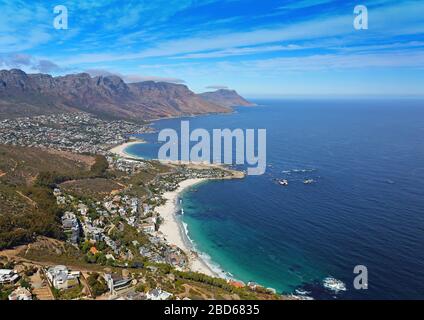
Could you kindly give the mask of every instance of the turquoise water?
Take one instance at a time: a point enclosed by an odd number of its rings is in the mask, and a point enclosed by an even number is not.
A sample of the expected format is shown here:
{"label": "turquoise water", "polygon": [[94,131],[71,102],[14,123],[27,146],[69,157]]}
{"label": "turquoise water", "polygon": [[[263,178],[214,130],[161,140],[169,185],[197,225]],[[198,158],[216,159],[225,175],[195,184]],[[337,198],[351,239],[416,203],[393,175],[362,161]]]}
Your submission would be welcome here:
{"label": "turquoise water", "polygon": [[[209,182],[184,193],[183,202],[185,213],[183,220],[188,226],[189,235],[200,251],[208,254],[215,263],[238,279],[245,281],[252,280],[283,292],[292,292],[297,288],[307,289],[314,298],[371,299],[424,298],[424,103],[417,100],[306,100],[258,101],[261,106],[256,108],[239,108],[235,114],[206,116],[189,119],[192,128],[267,128],[268,166],[266,174],[259,176],[250,176],[243,180]],[[354,290],[353,285],[353,268],[357,265],[366,265],[369,272],[369,290]],[[155,134],[143,136],[152,143],[130,147],[128,151],[134,154],[155,158],[159,145],[153,142],[157,139]],[[329,275],[343,281],[349,290],[336,296],[322,287],[322,280]],[[180,118],[155,122],[157,128],[180,128]],[[289,179],[289,187],[279,186],[273,179]],[[315,179],[316,184],[304,185],[303,179]]]}

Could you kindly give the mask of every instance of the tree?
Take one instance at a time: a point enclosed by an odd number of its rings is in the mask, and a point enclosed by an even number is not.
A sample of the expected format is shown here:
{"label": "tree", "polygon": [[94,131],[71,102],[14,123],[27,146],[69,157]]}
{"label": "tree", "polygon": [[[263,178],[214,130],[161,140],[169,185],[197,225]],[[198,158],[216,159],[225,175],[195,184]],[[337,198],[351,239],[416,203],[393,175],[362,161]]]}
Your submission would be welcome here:
{"label": "tree", "polygon": [[107,161],[106,157],[105,157],[101,155],[97,155],[95,159],[95,162],[92,166],[90,170],[90,173],[92,177],[104,177],[107,169],[108,169],[109,165]]}
{"label": "tree", "polygon": [[88,283],[94,296],[95,297],[99,296],[103,294],[108,291],[108,288],[103,278],[102,279],[98,273],[91,273],[87,279],[87,283]]}
{"label": "tree", "polygon": [[22,278],[20,281],[20,286],[27,289],[31,289],[31,285],[26,279]]}
{"label": "tree", "polygon": [[81,249],[84,254],[85,254],[91,249],[92,245],[89,241],[86,241],[82,244]]}

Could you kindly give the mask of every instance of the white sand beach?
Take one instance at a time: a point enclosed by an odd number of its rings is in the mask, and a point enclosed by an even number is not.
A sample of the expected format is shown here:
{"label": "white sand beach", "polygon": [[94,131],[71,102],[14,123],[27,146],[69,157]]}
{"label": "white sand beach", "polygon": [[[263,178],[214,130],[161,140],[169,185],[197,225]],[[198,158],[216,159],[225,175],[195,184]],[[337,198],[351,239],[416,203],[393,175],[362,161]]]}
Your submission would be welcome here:
{"label": "white sand beach", "polygon": [[142,144],[146,142],[142,140],[138,140],[134,141],[130,141],[126,143],[119,145],[109,150],[111,152],[121,157],[126,158],[139,158],[125,152],[125,149],[130,146],[133,145],[138,144]]}
{"label": "white sand beach", "polygon": [[165,193],[163,197],[167,200],[165,204],[155,209],[164,220],[159,229],[162,232],[168,243],[175,245],[184,251],[189,256],[189,268],[193,271],[203,273],[207,275],[217,277],[218,275],[195,253],[187,242],[187,240],[181,225],[177,220],[176,213],[178,206],[177,202],[179,195],[183,190],[208,179],[189,179],[181,182],[178,189],[174,191]]}
{"label": "white sand beach", "polygon": [[[169,244],[177,246],[187,254],[189,261],[189,269],[193,271],[203,273],[210,276],[217,277],[223,277],[219,273],[214,271],[195,251],[185,233],[182,223],[177,220],[176,213],[178,209],[178,204],[179,194],[189,187],[207,180],[206,177],[201,179],[188,179],[180,182],[177,190],[170,192],[166,192],[163,196],[166,201],[164,205],[157,207],[156,210],[162,218],[163,222],[160,226],[159,230],[163,235],[165,239]],[[180,165],[184,164],[194,169],[198,169],[219,168],[231,172],[231,176],[219,178],[224,179],[244,178],[244,172],[231,170],[219,164],[199,163],[188,162],[186,163],[179,161],[174,162],[170,161],[163,161],[169,165]],[[144,140],[137,140],[128,142],[110,149],[111,152],[121,157],[129,159],[140,159],[142,158],[124,152],[127,147],[135,144],[146,143]]]}

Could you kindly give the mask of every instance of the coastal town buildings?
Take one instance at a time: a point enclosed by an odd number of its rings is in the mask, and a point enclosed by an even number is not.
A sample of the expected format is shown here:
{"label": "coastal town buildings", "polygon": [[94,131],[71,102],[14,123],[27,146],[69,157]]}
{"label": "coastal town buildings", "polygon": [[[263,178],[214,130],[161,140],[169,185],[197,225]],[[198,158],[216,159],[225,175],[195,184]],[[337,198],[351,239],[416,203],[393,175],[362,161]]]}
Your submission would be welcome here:
{"label": "coastal town buildings", "polygon": [[[206,167],[196,168],[188,166],[173,166],[169,173],[165,170],[142,186],[145,190],[140,194],[131,190],[130,178],[141,170],[156,168],[154,162],[131,159],[110,153],[111,146],[125,142],[128,138],[124,133],[139,133],[149,130],[144,127],[120,121],[107,122],[85,114],[76,115],[56,115],[0,121],[0,143],[68,151],[78,154],[86,154],[105,155],[109,165],[108,171],[123,188],[94,198],[76,193],[62,184],[52,185],[52,190],[61,213],[61,225],[69,243],[74,245],[69,247],[78,253],[85,263],[101,268],[99,273],[107,286],[109,293],[113,295],[133,286],[133,277],[120,275],[112,272],[120,268],[130,268],[137,271],[159,274],[157,265],[168,265],[179,271],[190,271],[189,250],[172,245],[167,235],[163,234],[160,227],[163,220],[159,209],[168,200],[163,194],[177,191],[181,182],[190,179],[219,179],[231,176],[231,172],[217,168]],[[48,268],[45,272],[49,284],[60,291],[75,287],[85,281],[78,271],[70,271],[67,266],[59,265]],[[172,297],[172,293],[156,288],[147,293],[122,296],[120,298],[129,300],[134,299],[166,300]],[[20,276],[12,270],[0,274],[0,283],[16,283]],[[26,297],[26,291],[16,291],[16,297]],[[135,281],[145,281],[139,277]],[[106,267],[110,267],[111,271],[106,271]]]}
{"label": "coastal town buildings", "polygon": [[99,119],[92,115],[83,112],[79,113],[56,114],[12,119],[8,119],[0,121],[0,144],[20,146],[49,148],[66,151],[71,151],[77,153],[101,154],[106,155],[112,146],[124,143],[127,139],[126,134],[131,134],[144,133],[150,130],[147,126],[141,126],[130,122],[115,120],[117,121],[107,121]]}

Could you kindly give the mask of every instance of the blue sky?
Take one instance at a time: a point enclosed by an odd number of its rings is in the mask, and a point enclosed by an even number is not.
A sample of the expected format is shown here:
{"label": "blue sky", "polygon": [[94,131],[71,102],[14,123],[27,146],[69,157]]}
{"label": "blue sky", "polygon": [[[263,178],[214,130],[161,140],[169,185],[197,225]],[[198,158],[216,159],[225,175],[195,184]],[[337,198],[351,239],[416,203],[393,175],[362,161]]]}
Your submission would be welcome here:
{"label": "blue sky", "polygon": [[[108,0],[100,1],[58,0],[54,1],[38,0],[0,0],[0,69],[20,68],[31,73],[44,72],[56,75],[86,71],[93,75],[110,73],[121,75],[126,81],[159,80],[185,83],[197,93],[223,87],[232,88],[247,96],[324,95],[424,95],[424,0],[401,1],[385,0],[364,1],[300,0],[275,1],[241,0],[148,0],[126,1]],[[58,30],[53,27],[54,14],[53,9],[57,4],[66,6],[69,13],[68,30]],[[353,8],[359,4],[368,7],[369,30],[355,30]]]}

